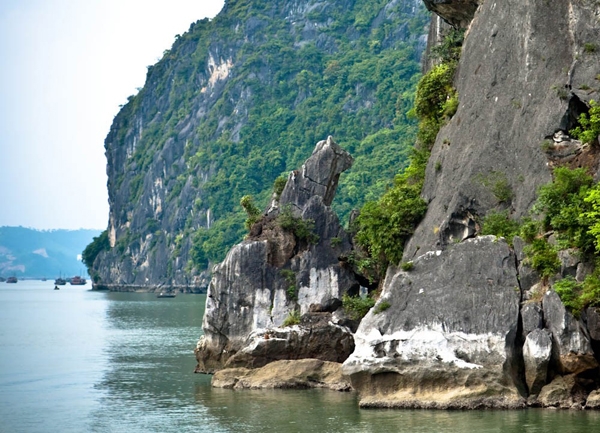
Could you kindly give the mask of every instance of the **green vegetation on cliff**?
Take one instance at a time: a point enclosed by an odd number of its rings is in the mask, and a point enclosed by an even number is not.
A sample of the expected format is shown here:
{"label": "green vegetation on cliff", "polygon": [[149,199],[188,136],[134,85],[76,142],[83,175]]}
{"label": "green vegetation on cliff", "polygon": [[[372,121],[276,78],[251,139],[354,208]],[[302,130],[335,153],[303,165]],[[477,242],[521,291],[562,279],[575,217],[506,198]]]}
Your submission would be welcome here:
{"label": "green vegetation on cliff", "polygon": [[[353,168],[341,179],[334,206],[344,221],[354,209],[383,195],[395,174],[406,166],[417,130],[415,123],[407,114],[413,104],[416,85],[420,76],[420,56],[429,18],[424,6],[408,2],[372,1],[310,2],[306,3],[230,0],[216,19],[199,21],[178,38],[159,63],[148,68],[146,85],[118,114],[106,142],[109,170],[109,194],[117,241],[126,239],[124,250],[100,254],[94,266],[100,269],[115,261],[140,260],[159,261],[159,248],[166,248],[167,259],[187,266],[187,273],[223,259],[226,251],[243,237],[246,215],[239,206],[241,197],[252,195],[258,208],[266,206],[274,180],[299,166],[317,142],[331,135],[356,158]],[[149,242],[160,234],[165,242]]]}
{"label": "green vegetation on cliff", "polygon": [[538,199],[533,208],[533,214],[542,217],[538,220],[527,218],[521,221],[511,220],[506,212],[490,213],[483,221],[482,234],[492,234],[505,237],[510,242],[513,236],[520,235],[528,244],[525,249],[527,263],[547,282],[551,278],[556,277],[561,265],[558,254],[559,250],[571,250],[584,261],[594,266],[595,270],[581,282],[569,277],[556,281],[552,285],[565,305],[576,313],[585,307],[591,305],[600,305],[600,184],[594,182],[592,177],[587,173],[585,168],[570,169],[566,167],[556,167],[553,172],[553,182],[540,187]]}
{"label": "green vegetation on cliff", "polygon": [[569,132],[576,138],[579,139],[584,143],[591,143],[597,140],[600,133],[600,105],[594,100],[590,100],[590,106],[589,113],[582,113],[579,118],[579,125]]}
{"label": "green vegetation on cliff", "polygon": [[369,201],[363,207],[357,219],[357,240],[367,257],[354,258],[360,271],[374,280],[382,277],[389,263],[396,265],[401,261],[404,245],[411,235],[427,210],[427,203],[420,197],[430,152],[440,129],[455,112],[458,105],[458,96],[453,85],[453,81],[458,62],[463,36],[462,31],[452,30],[446,35],[443,43],[434,53],[440,62],[421,78],[417,86],[416,98],[411,112],[419,119],[417,138],[417,144],[410,157],[410,165],[400,174],[396,175],[393,185],[376,201]]}

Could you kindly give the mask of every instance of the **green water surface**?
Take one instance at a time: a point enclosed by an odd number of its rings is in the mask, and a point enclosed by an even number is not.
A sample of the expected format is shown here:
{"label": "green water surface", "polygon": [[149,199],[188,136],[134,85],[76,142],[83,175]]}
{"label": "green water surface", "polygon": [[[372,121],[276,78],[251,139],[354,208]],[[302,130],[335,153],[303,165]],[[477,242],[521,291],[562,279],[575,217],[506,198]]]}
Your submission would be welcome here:
{"label": "green water surface", "polygon": [[210,376],[193,374],[195,363],[193,350],[200,335],[205,295],[179,295],[175,298],[158,299],[154,294],[91,292],[89,287],[64,286],[55,292],[51,282],[21,281],[15,285],[0,284],[0,433],[25,432],[297,432],[527,432],[600,432],[600,413],[550,410],[451,412],[436,411],[359,410],[355,394],[320,390],[302,391],[235,391],[210,388]]}

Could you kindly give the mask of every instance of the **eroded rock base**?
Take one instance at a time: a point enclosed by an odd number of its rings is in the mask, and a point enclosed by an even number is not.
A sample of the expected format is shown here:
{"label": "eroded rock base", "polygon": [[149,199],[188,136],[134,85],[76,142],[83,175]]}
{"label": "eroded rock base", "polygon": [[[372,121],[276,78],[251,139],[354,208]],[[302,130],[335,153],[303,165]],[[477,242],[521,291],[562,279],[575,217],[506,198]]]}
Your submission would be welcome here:
{"label": "eroded rock base", "polygon": [[340,363],[329,362],[316,359],[302,359],[300,360],[284,360],[273,362],[259,369],[235,368],[221,370],[214,375],[212,381],[212,386],[217,388],[240,389],[298,389],[321,388],[339,391],[351,391],[350,379],[343,375]]}

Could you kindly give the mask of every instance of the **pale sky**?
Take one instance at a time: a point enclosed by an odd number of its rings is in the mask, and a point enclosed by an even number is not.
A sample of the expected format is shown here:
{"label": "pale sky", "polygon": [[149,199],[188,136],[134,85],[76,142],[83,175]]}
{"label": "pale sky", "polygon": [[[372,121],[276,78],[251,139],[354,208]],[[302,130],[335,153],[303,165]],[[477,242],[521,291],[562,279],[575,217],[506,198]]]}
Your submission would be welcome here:
{"label": "pale sky", "polygon": [[205,17],[214,17],[222,8],[224,0],[0,0],[0,226],[20,226],[42,229],[106,228],[108,219],[108,201],[104,141],[114,117],[122,104],[144,84],[147,66],[155,63],[172,44],[176,35],[186,32],[192,22]]}

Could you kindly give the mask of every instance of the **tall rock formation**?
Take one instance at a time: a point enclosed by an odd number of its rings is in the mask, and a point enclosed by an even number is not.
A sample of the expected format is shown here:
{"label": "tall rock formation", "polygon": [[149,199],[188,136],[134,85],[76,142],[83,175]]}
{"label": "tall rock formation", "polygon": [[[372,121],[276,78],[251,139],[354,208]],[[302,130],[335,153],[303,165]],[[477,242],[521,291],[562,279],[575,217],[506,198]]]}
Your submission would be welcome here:
{"label": "tall rock formation", "polygon": [[[299,169],[291,172],[279,199],[275,199],[261,220],[254,224],[248,239],[232,248],[223,262],[214,268],[212,279],[209,286],[203,326],[204,334],[196,347],[197,372],[211,372],[227,367],[261,367],[273,361],[289,359],[316,358],[326,361],[343,362],[353,350],[354,344],[351,332],[345,327],[335,323],[334,312],[340,309],[342,296],[347,293],[358,294],[359,286],[351,270],[341,264],[338,257],[351,249],[350,238],[341,226],[336,215],[330,208],[341,173],[351,167],[353,159],[330,138],[317,144],[312,155]],[[281,327],[293,315],[303,319],[297,326]],[[308,228],[313,233],[301,233],[299,227]]]}
{"label": "tall rock formation", "polygon": [[[580,113],[586,111],[584,103],[595,97],[592,89],[598,88],[597,67],[600,50],[590,52],[585,46],[597,40],[598,23],[596,2],[562,0],[550,2],[532,0],[528,1],[486,1],[481,5],[467,31],[456,81],[460,105],[455,115],[439,133],[429,161],[423,194],[429,205],[427,213],[405,250],[405,260],[423,253],[474,236],[478,217],[499,205],[518,217],[526,215],[536,199],[538,187],[551,181],[550,162],[542,144],[560,130],[568,135]],[[505,201],[494,187],[505,184],[509,198]]]}
{"label": "tall rock formation", "polygon": [[[597,173],[598,161],[595,146],[585,146],[567,136],[598,91],[600,2],[580,0],[430,1],[424,0],[428,7],[453,26],[467,29],[455,83],[459,98],[459,109],[437,136],[427,168],[423,195],[430,207],[404,251],[404,262],[413,262],[413,271],[389,267],[380,299],[360,325],[355,337],[356,349],[343,366],[360,395],[361,405],[368,407],[424,407],[447,408],[518,407],[526,404],[581,408],[589,392],[599,387],[598,362],[590,335],[594,321],[575,317],[564,308],[557,294],[547,288],[523,261],[522,242],[517,237],[513,253],[504,240],[479,236],[481,218],[491,211],[506,211],[515,218],[527,215],[536,199],[539,186],[550,183],[553,165],[583,166]],[[563,254],[562,276],[572,275],[579,267]]]}

